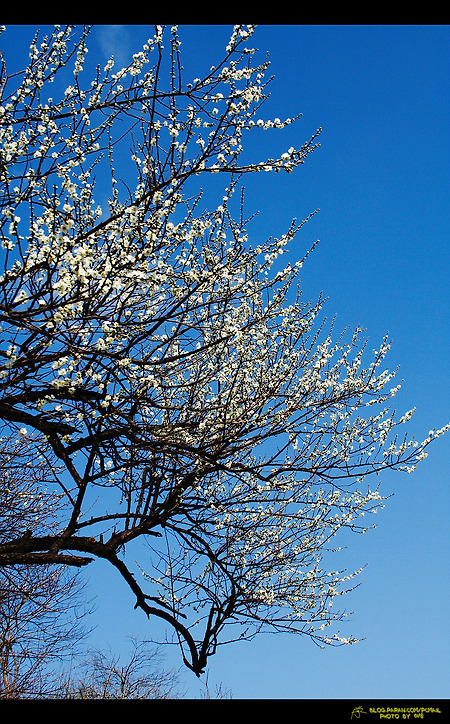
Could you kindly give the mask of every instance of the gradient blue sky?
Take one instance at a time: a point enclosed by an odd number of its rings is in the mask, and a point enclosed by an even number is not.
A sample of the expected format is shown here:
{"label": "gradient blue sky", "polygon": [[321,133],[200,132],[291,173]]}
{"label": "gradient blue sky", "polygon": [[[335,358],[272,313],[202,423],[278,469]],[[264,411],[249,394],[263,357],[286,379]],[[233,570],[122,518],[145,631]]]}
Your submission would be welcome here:
{"label": "gradient blue sky", "polygon": [[[265,117],[303,115],[282,144],[301,146],[320,125],[322,145],[294,175],[261,174],[255,182],[246,181],[248,210],[261,210],[253,233],[281,234],[294,216],[301,220],[317,207],[321,211],[305,226],[291,251],[294,262],[317,238],[322,241],[303,268],[304,297],[315,299],[321,291],[329,298],[325,312],[331,318],[337,314],[336,330],[360,324],[367,329],[370,349],[377,346],[387,331],[393,340],[388,366],[400,366],[399,378],[406,380],[394,406],[401,413],[416,405],[417,411],[407,429],[419,439],[450,421],[449,346],[449,27],[428,25],[261,25],[251,44],[271,54],[272,96],[261,114]],[[236,699],[441,698],[449,697],[449,435],[436,441],[427,458],[413,475],[386,475],[382,491],[395,494],[377,520],[377,529],[362,536],[353,536],[348,549],[340,555],[339,564],[352,570],[368,564],[360,579],[360,587],[343,602],[355,614],[341,627],[342,635],[354,634],[365,639],[354,646],[320,650],[307,638],[266,635],[249,642],[223,647],[210,662],[207,679],[212,690],[219,683]],[[98,598],[93,643],[118,650],[127,649],[126,635],[151,636],[153,623],[133,610],[132,596],[105,567],[91,573],[90,592]],[[186,68],[192,68],[194,76],[220,58],[232,28],[227,25],[189,25],[180,29]],[[89,49],[102,62],[111,52],[126,59],[153,33],[150,25],[97,26]],[[3,37],[10,54],[22,36],[27,43],[35,27],[15,25]],[[198,697],[202,683],[182,668],[181,675],[186,697]],[[178,667],[180,663],[175,649],[168,649],[166,666]],[[261,161],[271,139],[259,135]]]}

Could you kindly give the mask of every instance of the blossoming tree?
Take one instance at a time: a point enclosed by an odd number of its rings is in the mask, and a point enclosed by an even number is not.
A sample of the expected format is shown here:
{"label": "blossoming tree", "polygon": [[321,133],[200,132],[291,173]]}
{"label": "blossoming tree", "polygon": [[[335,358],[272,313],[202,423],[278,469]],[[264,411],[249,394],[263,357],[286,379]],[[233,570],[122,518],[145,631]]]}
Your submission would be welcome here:
{"label": "blossoming tree", "polygon": [[[6,434],[26,435],[39,460],[51,468],[55,488],[65,501],[66,519],[60,532],[15,536],[0,546],[1,566],[55,564],[84,566],[99,558],[110,562],[130,587],[136,608],[171,625],[187,666],[199,676],[219,644],[254,635],[261,630],[291,631],[307,635],[321,645],[347,643],[354,640],[325,630],[343,618],[332,602],[354,585],[355,572],[331,571],[327,556],[334,537],[342,530],[364,531],[360,518],[383,504],[376,477],[383,469],[414,469],[437,430],[419,444],[400,433],[412,411],[397,419],[388,404],[398,388],[390,386],[395,373],[380,370],[389,347],[387,338],[367,361],[361,330],[334,336],[320,319],[322,303],[303,302],[297,276],[305,258],[281,266],[281,256],[304,223],[295,222],[277,239],[254,239],[239,196],[240,181],[247,173],[294,171],[318,145],[318,132],[302,146],[265,160],[242,163],[244,136],[266,128],[282,128],[296,120],[258,120],[266,94],[268,62],[258,63],[249,42],[254,27],[236,25],[221,60],[201,78],[183,80],[178,29],[155,27],[154,34],[125,68],[115,69],[113,59],[84,81],[89,28],[57,26],[48,38],[34,37],[26,70],[10,75],[2,63],[0,111],[0,184],[2,264],[0,270],[0,413]],[[200,185],[213,180],[212,173],[226,180],[211,211],[204,204]],[[127,557],[128,546],[139,539],[141,578]]]}

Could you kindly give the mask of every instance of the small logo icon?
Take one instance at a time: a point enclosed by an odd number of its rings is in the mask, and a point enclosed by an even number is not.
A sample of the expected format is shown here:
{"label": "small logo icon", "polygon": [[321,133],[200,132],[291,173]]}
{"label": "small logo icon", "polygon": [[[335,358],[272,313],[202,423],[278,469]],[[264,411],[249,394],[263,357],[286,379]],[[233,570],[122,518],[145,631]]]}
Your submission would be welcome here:
{"label": "small logo icon", "polygon": [[354,708],[351,715],[351,719],[355,718],[358,719],[360,718],[361,714],[365,714],[368,713],[364,711],[362,706],[358,706]]}

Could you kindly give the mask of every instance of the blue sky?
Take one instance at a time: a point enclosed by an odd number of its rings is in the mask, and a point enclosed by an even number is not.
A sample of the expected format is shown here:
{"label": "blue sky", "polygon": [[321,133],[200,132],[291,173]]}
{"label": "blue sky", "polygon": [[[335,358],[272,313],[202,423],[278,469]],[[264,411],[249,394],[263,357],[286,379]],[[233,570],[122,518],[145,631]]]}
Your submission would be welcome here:
{"label": "blue sky", "polygon": [[[291,176],[266,174],[246,183],[249,211],[261,211],[253,233],[282,234],[292,217],[304,218],[317,208],[321,211],[303,228],[290,252],[294,261],[319,238],[320,244],[303,268],[304,298],[315,299],[321,291],[329,298],[324,312],[330,319],[336,314],[336,330],[360,324],[367,329],[370,349],[377,346],[387,331],[393,341],[388,366],[400,366],[398,378],[406,380],[394,406],[401,413],[416,405],[417,411],[407,429],[419,439],[450,421],[449,368],[449,134],[449,26],[357,25],[261,25],[251,43],[271,56],[272,96],[262,112],[265,117],[303,115],[285,137],[287,145],[301,145],[321,126],[321,147]],[[386,475],[382,491],[396,493],[379,516],[376,530],[353,538],[341,557],[343,566],[353,570],[367,563],[358,588],[344,603],[354,613],[340,631],[365,638],[355,646],[321,650],[306,638],[269,635],[223,648],[209,661],[208,680],[212,690],[219,683],[237,699],[354,698],[445,698],[449,697],[449,435],[432,445],[430,453],[413,475]],[[89,587],[98,600],[93,643],[126,650],[125,635],[151,636],[151,623],[134,611],[132,598],[109,571],[100,566]],[[232,26],[193,25],[180,28],[185,65],[194,75],[220,58]],[[135,53],[152,33],[150,25],[98,26],[90,48],[102,61],[111,54]],[[187,697],[197,697],[202,684],[186,670],[180,671]],[[16,25],[4,36],[8,48],[22,36],[28,41],[34,28]],[[269,137],[261,135],[253,151],[264,158]],[[169,667],[180,666],[175,649],[169,649],[166,660]]]}

